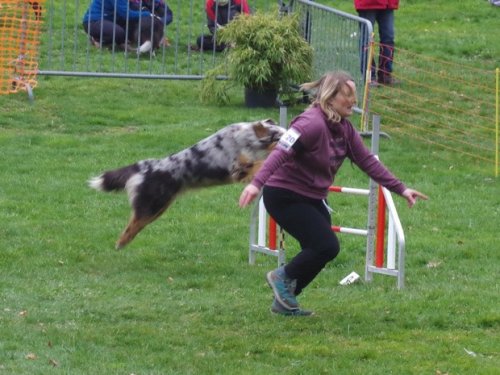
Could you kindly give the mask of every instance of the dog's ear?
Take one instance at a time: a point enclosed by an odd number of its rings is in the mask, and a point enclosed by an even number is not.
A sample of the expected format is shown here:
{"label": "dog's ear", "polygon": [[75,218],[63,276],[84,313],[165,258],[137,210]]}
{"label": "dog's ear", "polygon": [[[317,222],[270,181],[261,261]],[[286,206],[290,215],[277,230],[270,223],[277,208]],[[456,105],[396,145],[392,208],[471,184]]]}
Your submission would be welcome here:
{"label": "dog's ear", "polygon": [[269,136],[270,135],[269,128],[265,127],[267,126],[276,126],[277,124],[271,119],[265,119],[260,121],[252,123],[253,129],[258,139],[261,139]]}
{"label": "dog's ear", "polygon": [[260,122],[265,125],[276,125],[278,124],[274,122],[274,120],[268,118],[268,119],[261,120]]}
{"label": "dog's ear", "polygon": [[255,134],[258,139],[261,139],[269,136],[269,132],[268,128],[266,128],[262,122],[257,122],[252,124],[252,127]]}

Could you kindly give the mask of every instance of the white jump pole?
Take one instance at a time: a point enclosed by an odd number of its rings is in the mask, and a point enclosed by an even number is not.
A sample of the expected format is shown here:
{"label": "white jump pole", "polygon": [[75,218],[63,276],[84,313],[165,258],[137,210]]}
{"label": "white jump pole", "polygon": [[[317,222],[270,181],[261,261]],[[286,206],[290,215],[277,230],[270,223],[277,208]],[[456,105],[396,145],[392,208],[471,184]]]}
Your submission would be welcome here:
{"label": "white jump pole", "polygon": [[263,201],[262,197],[259,201],[258,222],[258,238],[257,242],[258,246],[265,247],[266,245],[266,226],[267,220],[265,207]]}
{"label": "white jump pole", "polygon": [[396,249],[396,234],[394,228],[394,221],[391,214],[389,216],[388,230],[387,237],[387,264],[386,264],[388,269],[395,269],[396,267],[396,257],[395,253]]}

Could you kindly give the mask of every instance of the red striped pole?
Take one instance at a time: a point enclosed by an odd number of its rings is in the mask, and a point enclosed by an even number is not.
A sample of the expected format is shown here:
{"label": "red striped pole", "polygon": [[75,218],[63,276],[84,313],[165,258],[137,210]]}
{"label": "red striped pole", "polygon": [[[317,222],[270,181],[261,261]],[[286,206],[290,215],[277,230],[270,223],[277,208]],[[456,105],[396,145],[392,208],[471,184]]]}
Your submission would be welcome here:
{"label": "red striped pole", "polygon": [[386,204],[384,195],[381,186],[379,186],[378,195],[378,200],[377,223],[376,247],[375,256],[375,266],[380,268],[383,267],[384,259],[384,243],[386,219]]}
{"label": "red striped pole", "polygon": [[[277,250],[277,225],[274,219],[270,216],[268,227],[268,248],[271,250]],[[369,195],[369,190],[365,189],[353,188],[337,186],[329,186],[329,192],[344,193],[358,195]],[[340,233],[344,233],[367,236],[368,235],[368,231],[364,229],[349,228],[345,227],[337,226],[332,226],[332,231]],[[381,237],[382,235],[381,254],[381,261],[383,264],[383,237],[384,233],[382,230]],[[383,194],[381,190],[379,190],[379,199],[384,199]],[[384,216],[385,214],[385,199],[383,204],[384,208]],[[384,228],[385,226],[385,215],[384,217]]]}
{"label": "red striped pole", "polygon": [[369,195],[369,190],[367,189],[352,188],[337,186],[330,186],[329,189],[330,192],[345,193],[349,194],[362,195]]}
{"label": "red striped pole", "polygon": [[271,216],[269,219],[269,249],[274,250],[276,250],[277,234],[277,225],[275,221]]}
{"label": "red striped pole", "polygon": [[367,236],[368,235],[368,231],[364,229],[360,229],[352,228],[337,226],[333,226],[331,227],[334,232],[343,233],[344,233]]}

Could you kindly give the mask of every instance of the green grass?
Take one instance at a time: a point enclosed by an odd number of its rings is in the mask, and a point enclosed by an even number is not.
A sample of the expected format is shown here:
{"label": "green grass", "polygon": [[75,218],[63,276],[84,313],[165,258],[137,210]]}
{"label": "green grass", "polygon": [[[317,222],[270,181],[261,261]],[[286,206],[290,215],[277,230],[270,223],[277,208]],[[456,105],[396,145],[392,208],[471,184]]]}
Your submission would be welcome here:
{"label": "green grass", "polygon": [[[40,77],[33,105],[24,93],[0,97],[0,374],[458,374],[497,374],[500,367],[500,332],[498,226],[500,222],[499,182],[477,161],[396,135],[381,141],[381,159],[404,181],[431,197],[409,210],[402,199],[395,198],[407,238],[406,288],[398,292],[394,278],[375,275],[373,282],[340,287],[338,281],[353,270],[363,274],[365,238],[340,234],[342,252],[301,295],[300,303],[316,312],[314,318],[287,318],[270,315],[271,293],[264,280],[265,272],[275,266],[277,260],[260,254],[254,267],[247,264],[249,210],[240,210],[236,205],[242,186],[229,186],[196,191],[179,198],[163,217],[148,227],[120,253],[112,248],[130,213],[125,195],[98,193],[87,188],[85,180],[103,171],[149,157],[159,157],[182,149],[231,122],[279,116],[277,109],[255,110],[244,108],[241,92],[229,106],[201,105],[198,99],[199,82],[153,81]],[[469,1],[459,5],[444,1],[403,1],[398,16],[399,41],[403,42],[413,30],[443,18],[451,29],[470,25],[456,20],[465,10],[472,15],[498,11],[483,1]],[[331,196],[335,223],[348,226],[364,225],[366,209],[360,197]],[[347,161],[335,183],[342,186],[366,187],[367,178]],[[488,45],[498,53],[490,27],[457,35],[464,44],[472,43],[473,36],[492,39]],[[433,38],[417,43],[422,53],[441,57],[440,43]],[[296,244],[287,236],[288,259],[298,250]],[[470,62],[470,55],[459,52],[451,58]],[[342,1],[340,5],[352,8],[351,1]],[[405,22],[405,11],[413,16]],[[290,116],[303,108],[293,108]]]}

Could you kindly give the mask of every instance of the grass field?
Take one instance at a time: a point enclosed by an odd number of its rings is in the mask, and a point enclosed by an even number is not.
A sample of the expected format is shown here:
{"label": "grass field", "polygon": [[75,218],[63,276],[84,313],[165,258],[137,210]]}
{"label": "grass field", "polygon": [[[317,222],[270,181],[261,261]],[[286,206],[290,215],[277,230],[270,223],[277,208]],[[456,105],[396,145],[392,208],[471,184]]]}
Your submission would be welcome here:
{"label": "grass field", "polygon": [[[376,275],[373,282],[341,287],[337,282],[352,271],[364,273],[364,238],[339,234],[343,251],[305,291],[299,302],[317,313],[312,318],[286,318],[270,314],[271,293],[264,280],[265,272],[276,265],[276,259],[260,255],[255,266],[247,265],[249,211],[236,207],[241,185],[195,191],[177,200],[164,216],[141,232],[131,245],[118,253],[113,244],[128,220],[129,208],[125,195],[96,193],[86,186],[86,180],[102,171],[151,157],[160,157],[188,146],[230,122],[278,117],[278,109],[244,109],[240,92],[229,106],[204,105],[198,100],[199,82],[192,82],[40,77],[32,105],[24,93],[0,97],[0,374],[430,374],[498,374],[500,366],[500,326],[498,229],[500,224],[500,183],[480,162],[397,135],[381,141],[380,158],[409,185],[431,196],[409,211],[402,199],[395,198],[406,236],[406,289],[397,291],[395,279]],[[500,12],[482,0],[458,2],[405,0],[397,15],[398,39],[404,47],[441,58],[448,55],[452,60],[493,66],[499,62],[500,46],[493,30]],[[335,223],[348,226],[365,226],[367,208],[359,197],[332,196]],[[345,186],[366,186],[367,178],[347,162],[334,183]],[[288,258],[297,252],[296,244],[287,237]],[[340,8],[352,11],[351,1],[338,1]],[[423,32],[436,22],[441,34]],[[290,117],[303,108],[293,108]]]}

